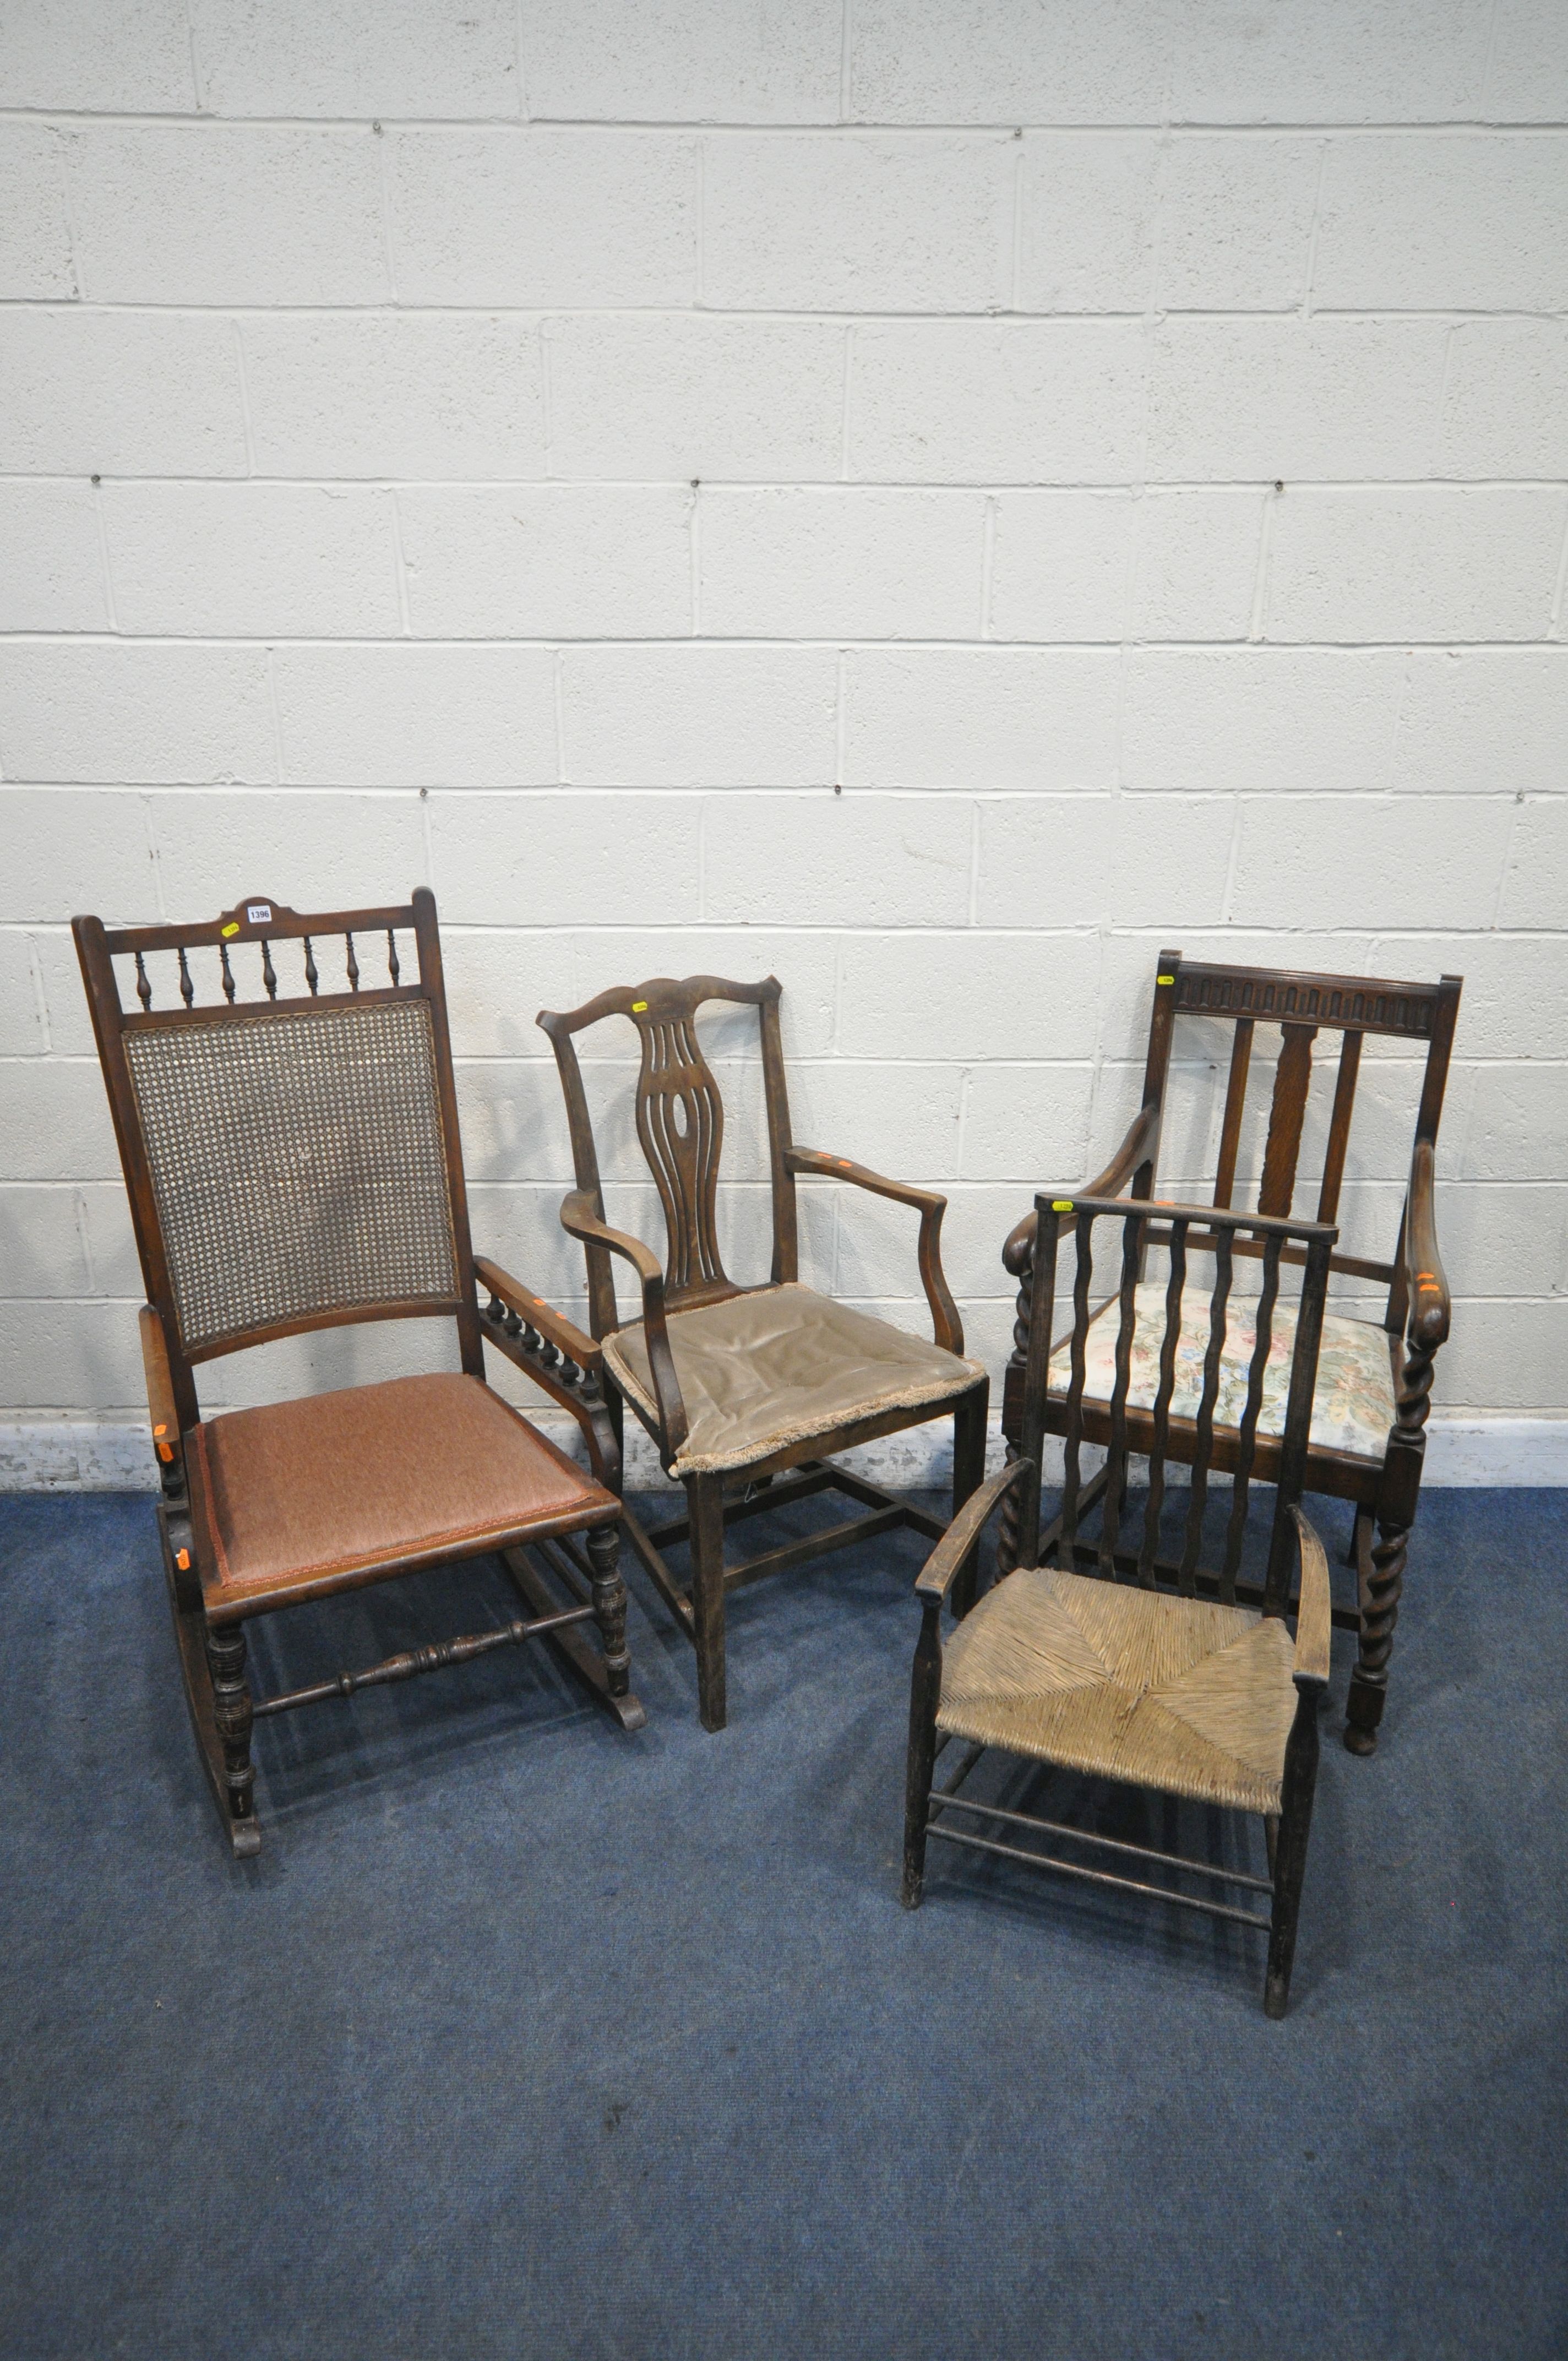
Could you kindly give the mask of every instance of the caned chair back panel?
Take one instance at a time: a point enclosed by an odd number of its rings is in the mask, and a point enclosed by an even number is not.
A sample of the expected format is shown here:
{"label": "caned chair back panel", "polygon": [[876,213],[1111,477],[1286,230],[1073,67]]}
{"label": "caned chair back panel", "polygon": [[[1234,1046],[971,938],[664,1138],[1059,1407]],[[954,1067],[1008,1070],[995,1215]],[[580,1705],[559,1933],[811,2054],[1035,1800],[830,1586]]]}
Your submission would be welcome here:
{"label": "caned chair back panel", "polygon": [[[465,1365],[477,1354],[467,1228],[433,900],[422,891],[409,907],[313,917],[254,899],[211,926],[106,931],[95,918],[74,922],[148,1284],[177,1361],[188,1365],[281,1334],[362,1319],[453,1313],[464,1334]],[[123,1001],[115,961],[132,982],[136,1006]],[[154,978],[176,988],[159,1007]]]}
{"label": "caned chair back panel", "polygon": [[436,1311],[455,1306],[459,1284],[429,1002],[414,995],[399,1002],[225,1013],[218,1024],[181,1016],[127,1023],[124,1049],[159,1223],[182,1348],[191,1359],[253,1335],[393,1301]]}
{"label": "caned chair back panel", "polygon": [[[1108,1577],[1117,1570],[1131,1453],[1149,1457],[1148,1490],[1135,1558],[1138,1581],[1152,1587],[1159,1554],[1168,1454],[1190,1467],[1192,1481],[1176,1581],[1182,1594],[1194,1597],[1211,1475],[1218,1465],[1216,1419],[1228,1339],[1237,1323],[1233,1290],[1237,1244],[1251,1244],[1261,1260],[1261,1288],[1246,1303],[1245,1326],[1252,1332],[1244,1406],[1223,1454],[1234,1485],[1219,1585],[1222,1600],[1234,1605],[1269,1366],[1288,1342],[1289,1378],[1277,1451],[1268,1454],[1277,1486],[1266,1595],[1268,1612],[1283,1612],[1295,1543],[1290,1512],[1302,1494],[1330,1260],[1336,1234],[1331,1225],[1127,1199],[1041,1195],[1037,1200],[1021,1449],[1037,1464],[1045,1433],[1061,1433],[1066,1455],[1060,1542],[1064,1564],[1073,1565],[1084,1483],[1080,1454],[1092,1424],[1108,1444],[1098,1552],[1100,1569]],[[1199,1400],[1179,1450],[1171,1455],[1173,1400],[1198,1246],[1209,1298]],[[1087,1393],[1090,1327],[1096,1317],[1112,1317],[1105,1300],[1114,1286],[1114,1375],[1109,1404],[1091,1411]],[[1072,1250],[1064,1283],[1072,1309],[1065,1399],[1049,1400],[1060,1249],[1069,1241]],[[1136,1298],[1149,1246],[1164,1246],[1169,1271],[1155,1344]],[[1301,1272],[1292,1323],[1279,1318],[1282,1268],[1293,1251]],[[1158,1368],[1152,1403],[1132,1403],[1135,1350],[1146,1362]]]}
{"label": "caned chair back panel", "polygon": [[[1234,1206],[1257,1026],[1278,1027],[1280,1036],[1257,1198],[1257,1212],[1280,1220],[1293,1215],[1310,1090],[1338,1033],[1332,1106],[1314,1213],[1316,1223],[1332,1224],[1338,1216],[1364,1040],[1370,1034],[1424,1045],[1427,1052],[1415,1137],[1436,1141],[1462,979],[1445,975],[1434,984],[1190,962],[1175,950],[1159,955],[1146,1077],[1145,1104],[1162,1103],[1178,1018],[1196,1016],[1230,1022],[1234,1027],[1212,1201],[1219,1209]],[[1335,1255],[1332,1268],[1401,1289],[1398,1250],[1390,1262]],[[1134,1179],[1133,1194],[1152,1196],[1156,1168],[1152,1157]],[[1261,1251],[1255,1240],[1237,1238],[1234,1251],[1249,1257]],[[1391,1300],[1390,1321],[1397,1325],[1405,1307]],[[1300,1249],[1290,1247],[1284,1259],[1297,1261]]]}
{"label": "caned chair back panel", "polygon": [[[590,1193],[603,1219],[603,1197],[592,1123],[574,1036],[607,1016],[626,1016],[636,1028],[641,1059],[634,1100],[637,1135],[659,1194],[666,1226],[666,1301],[671,1308],[712,1301],[737,1291],[725,1270],[717,1235],[717,1191],[724,1135],[724,1108],[719,1086],[697,1038],[696,1012],[704,1002],[721,1001],[758,1007],[773,1196],[775,1280],[796,1278],[795,1183],[783,1160],[790,1140],[778,1016],[781,988],[773,977],[754,985],[706,975],[679,980],[661,978],[605,992],[573,1013],[542,1012],[539,1021],[554,1046],[566,1100],[578,1188]],[[609,1255],[591,1244],[587,1250],[591,1326],[601,1336],[618,1325]]]}

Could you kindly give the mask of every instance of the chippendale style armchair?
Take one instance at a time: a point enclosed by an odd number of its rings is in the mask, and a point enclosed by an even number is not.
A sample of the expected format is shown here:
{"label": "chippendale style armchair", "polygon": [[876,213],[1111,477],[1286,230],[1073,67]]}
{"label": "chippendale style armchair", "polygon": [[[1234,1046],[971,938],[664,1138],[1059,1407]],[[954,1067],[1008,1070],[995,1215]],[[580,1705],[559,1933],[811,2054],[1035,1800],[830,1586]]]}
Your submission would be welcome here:
{"label": "chippendale style armchair", "polygon": [[[1098,1885],[1121,1887],[1268,1934],[1266,2013],[1280,2017],[1288,2002],[1319,1753],[1317,1717],[1330,1670],[1331,1603],[1326,1556],[1301,1508],[1333,1227],[1136,1200],[1066,1194],[1036,1198],[1018,1457],[971,1499],[917,1580],[925,1615],[912,1677],[903,1901],[921,1902],[929,1839]],[[1080,1817],[1046,1818],[966,1789],[972,1772],[992,1751],[1040,1766],[1053,1784],[1075,1773],[1264,1819],[1268,1875],[1112,1835]],[[1017,1509],[1014,1550],[999,1552],[1000,1580],[964,1618],[943,1653],[940,1606],[997,1504]],[[1239,1582],[1253,1479],[1276,1487],[1262,1587]],[[1038,1534],[1038,1459],[1059,1407],[1066,1476],[1061,1512]],[[1218,1467],[1233,1474],[1221,1565],[1202,1565],[1209,1477]],[[1052,1355],[1059,1245],[1072,1237],[1070,1338]],[[1149,1455],[1148,1495],[1124,1538],[1130,1455]],[[1184,1513],[1167,1515],[1167,1457],[1192,1466]],[[1097,1323],[1111,1331],[1109,1394],[1092,1392]],[[1118,1278],[1104,1312],[1091,1310],[1097,1246]],[[1232,1297],[1237,1256],[1261,1261],[1260,1294]],[[1109,1445],[1103,1475],[1082,1484],[1080,1446],[1098,1438]],[[1151,1244],[1168,1252],[1168,1276],[1152,1290],[1138,1283]],[[1212,1256],[1211,1280],[1189,1286],[1189,1256]],[[1281,1298],[1284,1264],[1301,1271],[1296,1301]],[[962,1750],[939,1786],[934,1768],[948,1746]],[[1285,1628],[1299,1557],[1296,1638]],[[1243,1905],[1261,1894],[1268,1915]]]}
{"label": "chippendale style armchair", "polygon": [[[630,1687],[625,1593],[618,1570],[620,1450],[599,1389],[595,1344],[471,1249],[434,901],[422,888],[408,906],[307,916],[252,896],[213,923],[107,931],[96,917],[76,917],[73,928],[119,1147],[148,1301],[139,1316],[153,1437],[162,1483],[159,1516],[176,1635],[193,1731],[235,1854],[259,1850],[250,1747],[252,1721],[548,1635],[571,1670],[628,1730],[645,1719]],[[415,1648],[358,1672],[253,1701],[246,1679],[247,1620],[416,1570],[500,1552],[527,1612],[497,1628]],[[197,1367],[265,1341],[341,1323],[444,1315],[455,1323],[462,1373],[407,1377],[207,1418],[197,1402]],[[485,1339],[578,1421],[594,1473],[587,1475],[484,1383]],[[386,982],[364,982],[355,939],[385,942]],[[179,999],[155,1010],[153,974],[161,958]],[[279,993],[284,946],[304,988]],[[329,939],[343,983],[323,983]],[[140,1005],[123,1003],[116,960]],[[197,974],[213,988],[212,1004],[197,1005]],[[240,996],[253,971],[264,997]]]}
{"label": "chippendale style armchair", "polygon": [[[1345,1744],[1354,1754],[1373,1753],[1384,1707],[1409,1532],[1416,1515],[1435,1356],[1449,1334],[1452,1302],[1437,1245],[1433,1196],[1435,1148],[1463,978],[1446,974],[1433,984],[1198,963],[1168,950],[1158,954],[1141,1109],[1112,1162],[1088,1187],[1090,1196],[1152,1199],[1176,1019],[1190,1016],[1228,1023],[1234,1028],[1212,1202],[1220,1209],[1233,1204],[1255,1028],[1277,1025],[1282,1032],[1258,1195],[1260,1214],[1290,1219],[1316,1038],[1338,1034],[1340,1049],[1315,1216],[1320,1224],[1336,1221],[1364,1039],[1374,1035],[1425,1045],[1426,1056],[1404,1207],[1391,1261],[1332,1253],[1329,1269],[1388,1290],[1381,1325],[1327,1313],[1305,1469],[1305,1491],[1352,1501],[1355,1516],[1347,1562],[1357,1570],[1357,1607],[1334,1609],[1334,1623],[1357,1631],[1359,1649],[1349,1688]],[[1006,1375],[1003,1422],[1011,1448],[1021,1449],[1036,1216],[1029,1213],[1008,1237],[1003,1260],[1020,1283],[1015,1348]],[[1107,1440],[1106,1405],[1115,1380],[1112,1323],[1101,1318],[1087,1331],[1086,1433]],[[1146,1435],[1154,1381],[1140,1331],[1128,1419]],[[1064,1433],[1066,1368],[1058,1353],[1044,1404],[1044,1433]],[[1190,1424],[1178,1419],[1168,1446],[1179,1461],[1192,1451]],[[1003,1551],[1017,1548],[1016,1507],[1004,1521]],[[1212,1254],[1215,1244],[1200,1229],[1190,1234],[1190,1250]],[[1150,1308],[1158,1288],[1140,1290],[1140,1323]],[[1219,1439],[1216,1465],[1225,1466],[1234,1444]],[[1256,1244],[1240,1241],[1236,1253],[1256,1257]]]}
{"label": "chippendale style armchair", "polygon": [[[793,1146],[778,1014],[782,988],[772,976],[754,985],[702,975],[609,990],[574,1012],[540,1014],[560,1065],[578,1184],[561,1207],[563,1225],[586,1246],[591,1329],[601,1348],[615,1416],[628,1401],[687,1493],[687,1513],[647,1532],[629,1509],[622,1522],[631,1546],[696,1650],[700,1719],[709,1731],[726,1724],[725,1598],[727,1590],[903,1524],[936,1539],[941,1522],[828,1460],[827,1455],[949,1414],[954,1418],[953,1501],[959,1508],[983,1475],[989,1385],[981,1366],[964,1358],[961,1323],[942,1271],[938,1244],[946,1198],[889,1180],[849,1159]],[[933,1345],[799,1285],[795,1186],[800,1177],[834,1178],[918,1212],[917,1261],[935,1329]],[[731,1282],[721,1263],[714,1218],[725,1115],[718,1086],[696,1038],[696,1009],[717,1000],[757,1008],[771,1164],[773,1243],[771,1280],[747,1289]],[[663,1204],[667,1237],[666,1267],[646,1244],[607,1225],[597,1150],[574,1037],[611,1016],[630,1019],[639,1038],[636,1127]],[[726,1567],[723,1539],[728,1525],[833,1488],[872,1512]],[[610,1257],[630,1262],[641,1287],[641,1318],[623,1326],[617,1307]],[[659,1545],[690,1542],[691,1595],[679,1588]]]}

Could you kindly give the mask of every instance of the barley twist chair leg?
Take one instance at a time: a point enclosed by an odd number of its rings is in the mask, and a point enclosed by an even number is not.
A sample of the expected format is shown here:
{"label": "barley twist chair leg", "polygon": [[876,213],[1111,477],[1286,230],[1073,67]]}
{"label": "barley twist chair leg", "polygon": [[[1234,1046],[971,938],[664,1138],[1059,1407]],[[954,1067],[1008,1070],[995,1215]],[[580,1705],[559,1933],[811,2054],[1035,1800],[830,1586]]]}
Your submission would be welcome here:
{"label": "barley twist chair leg", "polygon": [[902,1898],[905,1908],[916,1908],[922,1900],[929,1807],[936,1753],[936,1720],[940,1698],[942,1659],[939,1628],[940,1602],[934,1599],[926,1602],[912,1677],[906,1777],[905,1824]]}
{"label": "barley twist chair leg", "polygon": [[694,1634],[697,1660],[699,1715],[703,1728],[712,1733],[723,1730],[727,1722],[724,1549],[722,1479],[718,1476],[688,1478]]}
{"label": "barley twist chair leg", "polygon": [[254,1708],[245,1678],[247,1642],[242,1624],[208,1630],[206,1636],[206,1653],[213,1686],[214,1721],[223,1752],[231,1836],[236,1838],[242,1827],[248,1835],[254,1817],[253,1796],[254,1771],[249,1753]]}
{"label": "barley twist chair leg", "polygon": [[589,1531],[586,1540],[592,1574],[593,1608],[601,1640],[609,1692],[612,1697],[626,1697],[630,1686],[630,1653],[626,1639],[628,1596],[619,1565],[620,1542],[619,1525],[613,1524]]}
{"label": "barley twist chair leg", "polygon": [[1361,1623],[1358,1660],[1351,1677],[1344,1742],[1349,1751],[1363,1757],[1374,1753],[1386,1703],[1388,1669],[1407,1557],[1409,1528],[1379,1521],[1377,1543],[1362,1555],[1358,1568]]}

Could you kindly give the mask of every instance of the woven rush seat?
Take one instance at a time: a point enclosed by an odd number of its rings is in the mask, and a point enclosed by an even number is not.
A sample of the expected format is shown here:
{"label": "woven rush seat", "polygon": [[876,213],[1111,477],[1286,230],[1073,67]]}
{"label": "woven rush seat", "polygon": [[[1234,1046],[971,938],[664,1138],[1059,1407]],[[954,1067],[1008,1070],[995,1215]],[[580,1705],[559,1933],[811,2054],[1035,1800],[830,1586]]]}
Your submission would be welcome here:
{"label": "woven rush seat", "polygon": [[208,1609],[341,1587],[343,1578],[506,1546],[544,1530],[573,1530],[605,1519],[613,1499],[477,1377],[440,1374],[404,1378],[218,1416],[193,1428],[192,1518]]}
{"label": "woven rush seat", "polygon": [[[740,1469],[781,1449],[891,1410],[945,1402],[969,1391],[983,1374],[982,1367],[794,1282],[747,1292],[668,1316],[669,1341],[689,1422],[688,1435],[671,1469],[677,1477]],[[603,1339],[604,1357],[619,1383],[653,1420],[658,1416],[641,1323]]]}
{"label": "woven rush seat", "polygon": [[[1324,1314],[1309,1439],[1313,1445],[1382,1462],[1397,1415],[1387,1332],[1375,1323]],[[1211,1321],[1211,1290],[1191,1280],[1183,1291],[1170,1417],[1194,1421],[1200,1406]],[[1159,1384],[1159,1357],[1165,1334],[1165,1284],[1152,1281],[1136,1287],[1128,1402],[1135,1408],[1152,1411]],[[1256,1334],[1253,1301],[1233,1296],[1229,1304],[1214,1416],[1216,1428],[1240,1426]],[[1297,1307],[1281,1300],[1273,1311],[1257,1433],[1267,1437],[1282,1434],[1295,1340]],[[1085,1345],[1085,1399],[1108,1403],[1114,1389],[1120,1301],[1113,1296],[1090,1321]],[[1069,1345],[1064,1341],[1050,1356],[1048,1385],[1052,1396],[1065,1396],[1069,1379]]]}
{"label": "woven rush seat", "polygon": [[1287,1743],[1297,1706],[1291,1638],[1282,1619],[1044,1568],[1016,1570],[986,1594],[955,1631],[945,1652],[937,1727],[953,1736],[1071,1768],[1255,1813],[1278,1813]]}

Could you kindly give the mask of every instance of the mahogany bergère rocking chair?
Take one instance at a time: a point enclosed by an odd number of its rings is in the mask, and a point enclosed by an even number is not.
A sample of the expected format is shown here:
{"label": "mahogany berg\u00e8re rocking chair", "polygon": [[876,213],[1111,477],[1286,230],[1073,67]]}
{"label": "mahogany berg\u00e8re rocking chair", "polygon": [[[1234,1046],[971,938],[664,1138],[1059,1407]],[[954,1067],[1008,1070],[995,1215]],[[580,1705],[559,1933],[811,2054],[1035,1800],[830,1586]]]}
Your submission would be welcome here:
{"label": "mahogany berg\u00e8re rocking chair", "polygon": [[[250,1746],[253,1719],[429,1671],[547,1633],[570,1668],[629,1730],[645,1718],[629,1686],[625,1592],[618,1571],[619,1452],[589,1339],[471,1250],[434,901],[422,888],[409,906],[309,916],[253,897],[211,924],[107,930],[94,916],[72,921],[129,1196],[148,1302],[139,1315],[153,1435],[161,1474],[160,1533],[186,1693],[196,1738],[236,1855],[258,1850]],[[501,1553],[528,1613],[498,1628],[420,1647],[356,1673],[253,1702],[246,1680],[247,1620],[416,1570],[490,1552]],[[462,1373],[406,1377],[204,1419],[197,1400],[197,1366],[270,1339],[343,1323],[441,1315],[455,1321]],[[578,1421],[594,1470],[590,1477],[483,1382],[486,1338]],[[386,983],[361,983],[369,941],[385,942]],[[153,1008],[157,955],[164,955],[172,1005]],[[123,1004],[115,960],[134,981],[137,1006]],[[301,983],[279,992],[285,944]],[[344,981],[323,982],[329,939]],[[256,981],[266,996],[240,997],[240,977]],[[214,1000],[197,1005],[198,972]],[[597,1651],[579,1627],[598,1622]]]}
{"label": "mahogany berg\u00e8re rocking chair", "polygon": [[[1152,1199],[1177,1017],[1223,1021],[1234,1028],[1212,1202],[1232,1206],[1255,1027],[1277,1026],[1282,1033],[1257,1199],[1260,1214],[1290,1218],[1317,1037],[1338,1035],[1340,1047],[1314,1219],[1320,1224],[1336,1222],[1364,1038],[1375,1035],[1423,1045],[1426,1054],[1404,1210],[1390,1261],[1332,1252],[1329,1270],[1388,1289],[1382,1324],[1326,1313],[1303,1488],[1354,1503],[1354,1530],[1346,1562],[1357,1570],[1357,1607],[1334,1609],[1334,1623],[1358,1632],[1358,1659],[1351,1676],[1344,1744],[1357,1755],[1373,1753],[1383,1711],[1409,1538],[1419,1495],[1434,1358],[1450,1332],[1451,1299],[1437,1245],[1433,1197],[1435,1148],[1463,978],[1445,974],[1434,984],[1197,963],[1163,950],[1157,962],[1141,1109],[1113,1160],[1089,1186],[1090,1196]],[[1008,1237],[1003,1260],[1020,1283],[1015,1348],[1006,1374],[1002,1425],[1012,1447],[1022,1448],[1036,1213],[1029,1213]],[[1115,1380],[1113,1323],[1101,1318],[1086,1335],[1085,1432],[1098,1443],[1109,1439],[1107,1406]],[[1140,1290],[1133,1383],[1126,1412],[1136,1450],[1146,1449],[1155,1389],[1154,1338],[1144,1332],[1161,1290]],[[1214,1464],[1232,1464],[1239,1370],[1233,1357],[1222,1392]],[[1043,1431],[1065,1433],[1066,1347],[1053,1355]],[[1172,1419],[1168,1450],[1179,1462],[1195,1448],[1190,1416]],[[1189,1250],[1212,1254],[1215,1241],[1197,1229]],[[1241,1239],[1235,1253],[1256,1257],[1257,1244]],[[1195,1297],[1192,1318],[1201,1328],[1205,1307]]]}
{"label": "mahogany berg\u00e8re rocking chair", "polygon": [[[781,1041],[778,982],[746,983],[702,975],[609,990],[570,1014],[540,1014],[560,1065],[578,1185],[562,1206],[562,1224],[586,1246],[590,1325],[600,1345],[615,1417],[628,1400],[687,1494],[687,1513],[646,1532],[629,1509],[622,1515],[627,1539],[696,1650],[700,1719],[709,1731],[726,1724],[725,1598],[728,1590],[903,1524],[936,1539],[942,1523],[829,1461],[827,1455],[949,1414],[954,1418],[953,1501],[960,1507],[983,1474],[989,1387],[982,1367],[963,1357],[962,1326],[942,1271],[938,1244],[946,1198],[889,1180],[849,1159],[793,1146]],[[909,1206],[919,1213],[917,1261],[936,1334],[931,1345],[798,1283],[796,1180],[831,1177]],[[719,1088],[696,1038],[696,1011],[710,1001],[754,1006],[758,1013],[771,1170],[773,1242],[771,1279],[763,1286],[738,1287],[722,1268],[716,1228],[716,1197],[725,1117]],[[610,1016],[630,1019],[639,1038],[636,1127],[663,1205],[667,1238],[666,1268],[645,1243],[607,1225],[597,1149],[574,1037]],[[729,1524],[833,1488],[872,1512],[725,1567],[724,1535]],[[622,1326],[613,1284],[611,1254],[630,1261],[641,1285],[641,1318]],[[690,1541],[691,1595],[678,1587],[659,1546]]]}
{"label": "mahogany berg\u00e8re rocking chair", "polygon": [[[1329,1674],[1331,1605],[1326,1556],[1300,1510],[1332,1227],[1101,1196],[1037,1198],[1017,1457],[972,1499],[917,1580],[925,1612],[912,1680],[903,1900],[920,1903],[929,1839],[1102,1885],[1118,1885],[1269,1933],[1265,2009],[1278,2017],[1287,2005],[1318,1757],[1317,1715]],[[989,1803],[959,1791],[992,1748],[1037,1763],[1264,1817],[1268,1876]],[[1063,1419],[1066,1479],[1060,1513],[1039,1536],[1039,1458],[1050,1412],[1058,1244],[1071,1234],[1076,1248]],[[988,1516],[1001,1502],[1017,1510],[1013,1553],[999,1553],[999,1580],[962,1619],[943,1656],[941,1602]],[[1258,1477],[1277,1487],[1260,1613],[1238,1603],[1250,1484]],[[1115,1277],[1112,1386],[1103,1411],[1091,1398],[1097,1223]],[[1213,1573],[1200,1566],[1211,1469],[1233,1472],[1223,1564]],[[1193,1474],[1176,1559],[1165,1552],[1167,1457],[1189,1461]],[[1130,1454],[1148,1453],[1147,1502],[1122,1542]],[[1187,1271],[1195,1247],[1213,1257],[1200,1332]],[[1233,1365],[1245,1368],[1245,1394],[1233,1432],[1216,1421]],[[1233,1297],[1235,1258],[1245,1251],[1261,1257],[1261,1293]],[[1267,1915],[1188,1887],[1189,1878],[1269,1899]],[[1082,1483],[1080,1446],[1100,1433],[1110,1446],[1103,1476]],[[1168,1277],[1147,1295],[1138,1280],[1153,1242],[1168,1253]],[[1135,1366],[1146,1355],[1156,1374],[1150,1411],[1135,1409]],[[932,1783],[938,1754],[959,1741],[958,1765],[939,1788]],[[1301,1573],[1294,1644],[1285,1627],[1298,1552]],[[1297,1302],[1280,1301],[1281,1266],[1301,1268]],[[1061,1843],[1119,1861],[1123,1870],[1059,1855]],[[1098,1535],[1080,1537],[1096,1504]]]}

